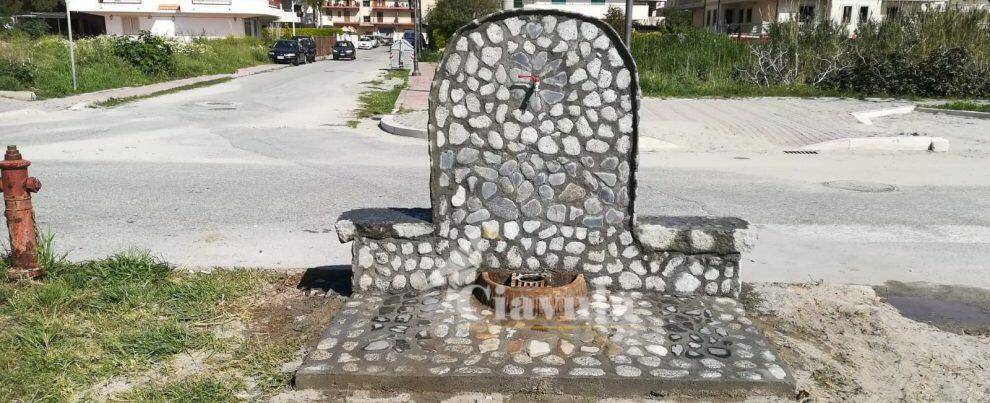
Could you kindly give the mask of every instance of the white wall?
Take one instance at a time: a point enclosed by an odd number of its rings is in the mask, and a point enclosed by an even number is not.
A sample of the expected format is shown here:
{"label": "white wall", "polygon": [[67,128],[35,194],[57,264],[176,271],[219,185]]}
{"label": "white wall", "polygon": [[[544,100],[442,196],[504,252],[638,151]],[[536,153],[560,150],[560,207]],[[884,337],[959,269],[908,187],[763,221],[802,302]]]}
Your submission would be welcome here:
{"label": "white wall", "polygon": [[[597,18],[603,18],[611,5],[625,11],[625,1],[611,1],[603,4],[586,2],[578,3],[553,4],[548,0],[540,0],[533,4],[525,3],[523,9],[553,9],[578,13]],[[633,19],[647,19],[649,10],[647,5],[633,5]]]}

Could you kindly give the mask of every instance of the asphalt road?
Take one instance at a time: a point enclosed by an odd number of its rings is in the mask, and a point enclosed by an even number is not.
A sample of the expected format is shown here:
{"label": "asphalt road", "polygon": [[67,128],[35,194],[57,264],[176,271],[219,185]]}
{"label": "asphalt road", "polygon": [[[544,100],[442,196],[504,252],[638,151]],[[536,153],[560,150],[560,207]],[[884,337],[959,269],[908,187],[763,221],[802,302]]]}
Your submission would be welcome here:
{"label": "asphalt road", "polygon": [[[52,110],[0,108],[0,140],[7,144],[18,144],[45,186],[35,199],[41,228],[56,233],[57,245],[77,260],[100,257],[132,247],[145,248],[179,265],[297,268],[349,264],[350,250],[337,242],[332,223],[341,212],[357,207],[428,206],[428,159],[425,141],[382,134],[369,120],[353,130],[345,125],[368,81],[378,77],[387,60],[384,50],[364,51],[357,61],[327,61],[240,78],[223,84],[140,101],[110,109]],[[990,158],[983,152],[791,155],[749,151],[735,153],[665,152],[640,155],[638,214],[702,214],[739,216],[756,224],[762,240],[743,266],[744,279],[764,281],[826,281],[877,284],[891,279],[990,287]],[[896,192],[868,193],[826,187],[822,182],[853,179],[896,185]]]}

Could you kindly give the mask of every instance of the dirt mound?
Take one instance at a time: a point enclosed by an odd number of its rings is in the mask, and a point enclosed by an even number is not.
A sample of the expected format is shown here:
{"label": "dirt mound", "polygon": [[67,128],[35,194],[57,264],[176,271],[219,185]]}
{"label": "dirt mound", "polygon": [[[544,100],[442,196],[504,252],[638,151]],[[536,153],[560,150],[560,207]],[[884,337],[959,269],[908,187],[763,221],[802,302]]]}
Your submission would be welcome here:
{"label": "dirt mound", "polygon": [[895,400],[918,401],[990,401],[990,338],[954,334],[905,318],[894,307],[882,302],[871,287],[821,284],[780,285],[774,284],[755,284],[750,295],[750,314],[761,323],[767,334],[794,371],[801,395],[827,401],[890,401]]}

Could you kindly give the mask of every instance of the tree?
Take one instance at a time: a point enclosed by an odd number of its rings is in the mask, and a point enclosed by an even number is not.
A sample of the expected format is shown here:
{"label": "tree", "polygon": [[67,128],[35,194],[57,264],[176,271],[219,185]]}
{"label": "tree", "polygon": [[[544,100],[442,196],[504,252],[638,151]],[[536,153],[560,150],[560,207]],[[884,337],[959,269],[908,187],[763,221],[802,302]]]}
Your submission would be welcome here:
{"label": "tree", "polygon": [[610,5],[607,10],[603,20],[615,30],[620,36],[624,34],[626,20],[625,13],[622,9],[613,5]]}
{"label": "tree", "polygon": [[305,4],[312,9],[312,13],[314,17],[314,26],[318,28],[322,26],[322,14],[320,8],[323,6],[324,0],[304,0]]}
{"label": "tree", "polygon": [[461,27],[476,19],[501,10],[501,0],[438,0],[434,7],[430,10],[426,17],[426,22],[429,26],[435,43],[444,43]]}
{"label": "tree", "polygon": [[10,15],[22,12],[30,12],[53,11],[55,10],[64,4],[64,0],[2,0],[0,3],[0,16],[10,16]]}

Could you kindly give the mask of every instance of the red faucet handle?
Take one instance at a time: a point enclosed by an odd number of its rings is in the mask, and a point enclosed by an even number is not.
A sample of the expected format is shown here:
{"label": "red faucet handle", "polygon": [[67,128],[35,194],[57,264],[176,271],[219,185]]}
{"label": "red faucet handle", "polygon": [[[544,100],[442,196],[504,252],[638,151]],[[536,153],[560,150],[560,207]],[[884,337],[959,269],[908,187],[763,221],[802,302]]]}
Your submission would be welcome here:
{"label": "red faucet handle", "polygon": [[537,75],[531,74],[520,74],[516,76],[518,77],[516,78],[523,79],[527,79],[532,83],[539,83],[541,78]]}

